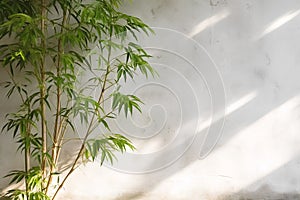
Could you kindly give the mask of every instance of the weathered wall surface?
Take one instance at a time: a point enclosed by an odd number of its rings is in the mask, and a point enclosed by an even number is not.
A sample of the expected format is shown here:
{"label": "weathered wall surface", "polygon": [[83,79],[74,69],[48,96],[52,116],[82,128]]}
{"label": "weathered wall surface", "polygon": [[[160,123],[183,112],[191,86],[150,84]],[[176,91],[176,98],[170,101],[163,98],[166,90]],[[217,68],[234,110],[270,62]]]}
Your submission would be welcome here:
{"label": "weathered wall surface", "polygon": [[[299,199],[300,189],[300,76],[300,2],[296,0],[265,0],[261,1],[257,0],[136,0],[125,6],[124,10],[129,13],[138,16],[155,29],[157,35],[139,38],[141,43],[153,56],[151,62],[160,74],[158,78],[146,80],[139,77],[135,83],[130,83],[124,88],[129,92],[133,92],[140,96],[145,102],[143,115],[136,114],[132,118],[137,122],[132,126],[121,116],[114,129],[124,131],[134,142],[138,149],[136,153],[128,153],[119,157],[119,162],[112,167],[101,167],[96,163],[80,167],[71,177],[60,194],[60,199],[101,199],[114,200],[141,199],[145,200],[164,199]],[[0,177],[4,176],[11,167],[21,165],[14,151],[10,137],[1,135],[0,146]],[[1,94],[1,117],[14,106],[14,102],[7,102]],[[7,183],[6,179],[0,179],[0,187],[4,188]]]}

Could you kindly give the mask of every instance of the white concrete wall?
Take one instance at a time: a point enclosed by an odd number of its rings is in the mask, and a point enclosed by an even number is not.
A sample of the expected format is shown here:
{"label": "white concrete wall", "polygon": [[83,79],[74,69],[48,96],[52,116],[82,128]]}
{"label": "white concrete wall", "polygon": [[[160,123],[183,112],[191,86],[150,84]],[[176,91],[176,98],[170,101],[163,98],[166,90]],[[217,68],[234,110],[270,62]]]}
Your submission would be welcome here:
{"label": "white concrete wall", "polygon": [[[119,157],[119,162],[112,167],[101,167],[96,163],[80,167],[70,178],[60,195],[60,199],[103,199],[107,200],[136,199],[243,199],[299,199],[300,187],[300,77],[300,0],[294,0],[180,0],[135,0],[124,8],[126,12],[138,16],[155,29],[156,35],[148,38],[142,37],[139,42],[153,54],[152,63],[160,74],[159,78],[146,80],[139,77],[135,83],[129,83],[124,89],[140,96],[145,102],[143,115],[133,115],[136,122],[135,126],[128,125],[121,115],[114,129],[121,130],[131,136],[138,149],[136,153],[129,153]],[[20,164],[12,147],[10,137],[1,134],[0,147],[0,176],[4,176],[11,167]],[[12,108],[13,104],[5,100],[1,94],[1,117]],[[8,181],[0,178],[0,187],[5,187]]]}

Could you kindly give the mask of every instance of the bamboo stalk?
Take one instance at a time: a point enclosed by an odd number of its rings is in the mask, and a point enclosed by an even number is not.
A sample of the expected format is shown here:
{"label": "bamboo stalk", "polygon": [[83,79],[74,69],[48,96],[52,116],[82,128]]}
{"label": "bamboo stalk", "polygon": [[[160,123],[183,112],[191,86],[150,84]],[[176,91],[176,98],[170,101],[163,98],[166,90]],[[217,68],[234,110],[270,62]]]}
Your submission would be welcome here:
{"label": "bamboo stalk", "polygon": [[[60,149],[59,145],[61,138],[61,129],[63,122],[64,121],[60,118],[61,106],[61,86],[57,84],[56,87],[56,110],[54,126],[53,140],[52,149],[52,159],[53,163],[50,168],[49,176],[45,192],[47,195],[50,186],[52,182],[53,175],[52,175],[55,168],[57,164],[60,151],[59,149]],[[61,63],[60,58],[61,60],[61,56],[64,52],[64,49],[62,45],[62,40],[63,39],[59,38],[58,43],[58,51],[57,55],[58,59],[57,58],[56,72],[56,76],[60,78],[61,72],[61,66],[60,68]],[[66,23],[67,19],[67,15],[68,16],[66,11],[63,12],[63,17],[61,30],[61,34],[65,33],[64,32],[64,27]]]}
{"label": "bamboo stalk", "polygon": [[[45,179],[46,175],[46,161],[47,145],[47,141],[46,120],[46,116],[45,97],[45,52],[43,52],[40,69],[40,74],[41,78],[40,83],[40,98],[41,118],[41,123],[42,143],[42,159],[41,168],[43,177],[43,181]],[[46,5],[45,0],[41,0],[41,29],[43,37],[41,40],[41,45],[43,50],[45,51],[46,49],[46,39],[45,41],[46,33],[46,26],[45,22],[46,12]]]}
{"label": "bamboo stalk", "polygon": [[[29,195],[29,191],[28,178],[28,173],[30,169],[31,165],[30,160],[31,155],[30,154],[30,141],[27,147],[26,143],[27,144],[26,140],[25,142],[25,159],[24,157],[25,165],[25,174],[26,172],[25,181],[25,191],[27,199],[28,199]],[[27,125],[26,132],[26,137],[29,137],[31,133],[30,129],[30,125],[28,123]],[[29,107],[29,111],[30,113],[30,109]]]}

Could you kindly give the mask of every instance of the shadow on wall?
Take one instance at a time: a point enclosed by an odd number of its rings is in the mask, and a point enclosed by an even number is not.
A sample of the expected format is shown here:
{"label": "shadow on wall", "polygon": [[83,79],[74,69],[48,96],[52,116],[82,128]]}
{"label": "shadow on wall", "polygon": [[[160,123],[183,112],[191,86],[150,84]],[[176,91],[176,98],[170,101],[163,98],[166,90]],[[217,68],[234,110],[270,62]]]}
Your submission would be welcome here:
{"label": "shadow on wall", "polygon": [[[289,184],[287,183],[296,184],[294,188],[299,188],[300,183],[298,179],[293,177],[297,173],[299,178],[300,176],[299,172],[295,171],[295,167],[295,163],[300,163],[300,158],[298,157],[293,159],[268,175],[263,177],[241,190],[229,195],[222,195],[215,199],[222,200],[243,200],[241,199],[254,200],[260,199],[279,200],[300,199],[299,191],[292,191],[288,193],[281,193],[271,190],[273,178],[277,184],[278,182],[275,177],[279,175],[283,184]],[[153,190],[162,182],[166,179],[176,174],[195,162],[203,162],[198,160],[199,146],[199,141],[196,140],[189,150],[178,160],[170,166],[152,174],[143,174],[144,178],[144,183],[140,183],[141,187],[136,189],[137,193],[126,193],[119,197],[113,200],[121,200],[126,199],[137,200],[145,196]],[[235,118],[239,118],[240,114],[244,114],[242,126],[240,126],[236,129],[227,130],[225,126],[224,135],[214,151],[222,150],[222,147],[227,145],[228,142],[246,128],[277,108],[282,106],[296,94],[291,94],[274,105],[268,104],[264,104],[264,109],[257,109],[261,104],[261,100],[265,99],[265,92],[259,93],[254,99],[230,114],[225,118],[232,120]],[[286,176],[282,175],[283,173],[291,174],[292,176],[287,176],[286,180],[281,178]],[[154,184],[149,187],[149,179]],[[184,147],[178,147],[178,146],[173,149],[180,149]],[[162,157],[157,159],[157,161],[166,158]],[[146,184],[148,189],[144,189]],[[279,191],[281,186],[277,186]],[[277,155],[269,155],[273,157]],[[290,165],[291,169],[287,169]],[[297,102],[300,106],[300,101]],[[255,141],[252,142],[255,146]],[[238,166],[240,163],[236,163]],[[183,187],[189,187],[188,185]],[[251,111],[255,110],[255,112]],[[294,168],[292,168],[293,164]]]}
{"label": "shadow on wall", "polygon": [[245,192],[241,191],[235,194],[230,195],[218,198],[218,200],[299,200],[300,198],[300,194],[298,193],[288,192],[290,193],[279,193],[270,189],[271,188],[266,185],[259,188],[259,189],[252,192],[246,191]]}
{"label": "shadow on wall", "polygon": [[[241,199],[249,199],[253,200],[257,199],[278,200],[300,200],[300,195],[299,190],[300,182],[297,177],[300,177],[299,167],[300,165],[300,156],[298,156],[288,161],[290,162],[285,163],[277,169],[271,172],[267,175],[252,183],[245,188],[233,194],[226,196],[225,194],[224,200]],[[279,192],[288,187],[291,188],[288,192]],[[272,188],[276,188],[275,192]]]}

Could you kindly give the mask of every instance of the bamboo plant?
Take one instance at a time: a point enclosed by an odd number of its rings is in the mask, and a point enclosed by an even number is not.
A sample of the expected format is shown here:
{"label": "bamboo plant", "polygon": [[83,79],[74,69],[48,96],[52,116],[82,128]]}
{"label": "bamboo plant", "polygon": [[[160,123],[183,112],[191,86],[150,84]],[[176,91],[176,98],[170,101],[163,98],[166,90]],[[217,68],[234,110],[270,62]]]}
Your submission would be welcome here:
{"label": "bamboo plant", "polygon": [[[152,30],[137,17],[120,12],[121,0],[0,0],[0,52],[1,66],[7,74],[8,79],[2,82],[7,98],[19,98],[20,106],[13,112],[7,114],[7,121],[2,130],[6,134],[11,134],[18,145],[18,151],[24,155],[24,168],[9,172],[7,177],[12,179],[10,183],[23,183],[24,186],[8,191],[3,195],[13,199],[55,199],[68,178],[79,165],[85,162],[95,161],[98,156],[101,165],[105,160],[112,163],[115,159],[114,153],[118,151],[123,152],[134,147],[130,140],[120,133],[113,133],[110,123],[122,112],[131,114],[135,110],[141,111],[139,98],[131,94],[123,94],[120,90],[122,79],[134,78],[138,73],[146,76],[156,74],[147,60],[150,56],[137,42],[126,42],[127,37],[137,38],[136,33],[150,34]],[[61,161],[61,154],[68,143],[74,142],[77,150],[75,157],[70,158],[71,165],[62,174]],[[86,128],[77,129],[75,119],[80,119],[81,126]],[[81,78],[81,71],[89,74],[89,79]],[[61,175],[60,182],[52,181]],[[97,136],[89,137],[96,132],[100,132]],[[90,91],[98,91],[93,96]],[[74,140],[70,139],[71,134]]]}

